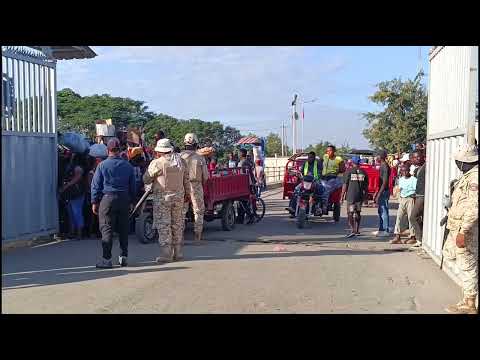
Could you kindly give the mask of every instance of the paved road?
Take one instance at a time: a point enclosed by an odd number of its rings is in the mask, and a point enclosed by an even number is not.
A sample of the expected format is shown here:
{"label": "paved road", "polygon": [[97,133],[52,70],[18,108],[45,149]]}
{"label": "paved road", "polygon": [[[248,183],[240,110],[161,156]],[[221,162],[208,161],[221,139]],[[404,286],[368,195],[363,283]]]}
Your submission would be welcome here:
{"label": "paved road", "polygon": [[[254,225],[239,225],[233,232],[222,232],[218,220],[208,224],[205,235],[209,240],[207,245],[199,247],[187,245],[185,249],[185,261],[160,266],[152,262],[158,250],[156,244],[141,245],[132,237],[130,243],[130,267],[98,271],[93,265],[100,253],[99,240],[65,241],[43,245],[28,249],[17,249],[2,254],[2,304],[4,313],[442,313],[445,305],[455,303],[461,290],[429,259],[408,251],[393,251],[400,248],[368,235],[375,227],[377,222],[376,209],[364,209],[364,235],[353,240],[344,239],[347,229],[344,208],[340,223],[335,224],[328,219],[321,219],[298,231],[284,211],[286,201],[281,200],[280,190],[273,190],[264,194],[268,209],[267,214],[261,223]],[[192,240],[192,229],[187,229],[186,240]],[[274,251],[280,245],[284,246],[286,251]],[[394,209],[391,213],[393,221],[396,212]],[[114,254],[118,255],[117,242]]]}

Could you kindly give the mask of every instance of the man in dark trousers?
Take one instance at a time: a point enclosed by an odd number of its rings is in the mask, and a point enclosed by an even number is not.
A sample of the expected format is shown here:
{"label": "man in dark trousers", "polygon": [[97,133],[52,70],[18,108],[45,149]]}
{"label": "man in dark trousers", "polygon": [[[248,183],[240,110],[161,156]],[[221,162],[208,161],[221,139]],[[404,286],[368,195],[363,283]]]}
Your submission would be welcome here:
{"label": "man in dark trousers", "polygon": [[349,238],[360,235],[359,229],[361,217],[361,209],[363,201],[367,198],[368,190],[368,176],[364,170],[359,168],[360,160],[360,156],[354,156],[352,159],[352,168],[347,171],[344,176],[344,183],[342,189],[342,197],[341,195],[342,202],[347,198],[347,209],[348,221],[352,232],[345,237]]}
{"label": "man in dark trousers", "polygon": [[97,268],[112,268],[112,247],[114,227],[117,225],[121,252],[118,263],[122,266],[127,266],[129,221],[129,210],[135,200],[136,191],[134,170],[131,164],[120,157],[120,142],[117,138],[113,138],[107,143],[108,154],[108,158],[100,163],[97,168],[94,175],[91,186],[91,195],[92,209],[93,213],[99,216],[99,225],[102,236],[103,257],[101,261],[97,264]]}
{"label": "man in dark trousers", "polygon": [[417,167],[414,172],[414,175],[417,179],[416,190],[414,200],[414,205],[412,213],[412,218],[415,229],[416,238],[417,242],[413,247],[421,247],[422,242],[423,230],[424,197],[425,195],[425,173],[426,167],[424,150],[416,150],[412,155],[412,163]]}
{"label": "man in dark trousers", "polygon": [[379,225],[379,230],[374,232],[374,235],[378,237],[388,237],[390,232],[389,219],[389,196],[390,198],[389,184],[390,168],[386,162],[387,156],[387,150],[380,150],[377,154],[377,158],[380,162],[380,177],[379,188],[376,193],[374,197],[374,203],[378,205]]}

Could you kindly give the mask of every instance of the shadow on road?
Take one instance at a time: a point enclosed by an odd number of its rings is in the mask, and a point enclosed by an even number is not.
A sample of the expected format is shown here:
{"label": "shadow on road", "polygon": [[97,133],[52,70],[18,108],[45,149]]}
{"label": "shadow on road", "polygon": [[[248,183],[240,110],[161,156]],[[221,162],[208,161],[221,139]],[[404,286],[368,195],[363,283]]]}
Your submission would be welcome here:
{"label": "shadow on road", "polygon": [[111,269],[96,269],[95,266],[89,266],[70,268],[50,269],[28,272],[8,274],[2,274],[2,291],[11,289],[26,288],[63,284],[117,277],[132,274],[137,274],[187,269],[190,268],[182,266],[174,267],[162,267],[158,265],[154,268],[146,269],[142,266],[143,269],[133,270],[135,267],[139,267],[140,265],[125,268],[115,267]]}

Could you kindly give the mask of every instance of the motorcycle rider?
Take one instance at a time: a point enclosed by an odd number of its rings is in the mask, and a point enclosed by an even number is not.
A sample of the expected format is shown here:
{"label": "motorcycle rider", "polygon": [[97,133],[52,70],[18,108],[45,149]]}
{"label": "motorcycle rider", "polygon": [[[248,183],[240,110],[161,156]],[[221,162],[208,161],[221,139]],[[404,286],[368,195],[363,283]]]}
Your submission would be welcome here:
{"label": "motorcycle rider", "polygon": [[342,157],[334,155],[336,150],[335,145],[329,145],[323,158],[323,167],[321,180],[324,190],[322,194],[322,211],[324,214],[327,213],[328,203],[329,196],[331,192],[342,186],[342,179],[338,175],[345,172],[345,165]]}
{"label": "motorcycle rider", "polygon": [[[190,190],[193,213],[194,213],[194,244],[200,244],[203,230],[203,223],[205,210],[203,186],[208,181],[208,171],[205,159],[204,157],[196,153],[198,146],[198,137],[193,133],[187,133],[184,138],[185,150],[181,152],[181,157],[186,163],[189,174]],[[189,207],[189,202],[185,203],[184,213],[186,214]]]}
{"label": "motorcycle rider", "polygon": [[[312,151],[308,153],[308,157],[307,161],[303,164],[301,172],[302,176],[311,175],[314,179],[314,184],[313,184],[316,194],[321,195],[323,191],[323,187],[320,181],[320,175],[322,171],[322,160],[316,160],[316,152]],[[301,188],[301,184],[298,184],[294,190],[294,194],[290,200],[289,207],[285,209],[288,210],[293,217],[296,211],[297,201],[297,196]]]}

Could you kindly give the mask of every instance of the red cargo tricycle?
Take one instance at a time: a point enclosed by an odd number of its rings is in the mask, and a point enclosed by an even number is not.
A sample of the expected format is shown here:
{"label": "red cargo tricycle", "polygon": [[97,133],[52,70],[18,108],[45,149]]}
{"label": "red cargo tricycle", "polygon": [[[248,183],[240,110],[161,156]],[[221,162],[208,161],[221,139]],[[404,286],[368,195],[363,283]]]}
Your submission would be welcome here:
{"label": "red cargo tricycle", "polygon": [[[251,189],[249,181],[249,174],[241,173],[240,169],[227,169],[221,170],[209,171],[209,178],[204,186],[204,194],[205,210],[204,221],[209,222],[220,218],[223,230],[230,231],[234,229],[237,217],[234,204],[237,203],[239,208],[243,208],[245,212],[253,211],[257,222],[261,220],[265,213],[265,204],[263,200],[257,196],[255,191]],[[143,201],[141,205],[137,204],[134,213],[140,207],[140,214],[136,220],[136,234],[140,242],[145,243],[154,242],[158,240],[158,233],[153,227],[153,199],[150,191],[147,188],[144,196],[139,202]],[[186,222],[193,222],[194,217],[190,202],[189,210],[186,215]]]}

